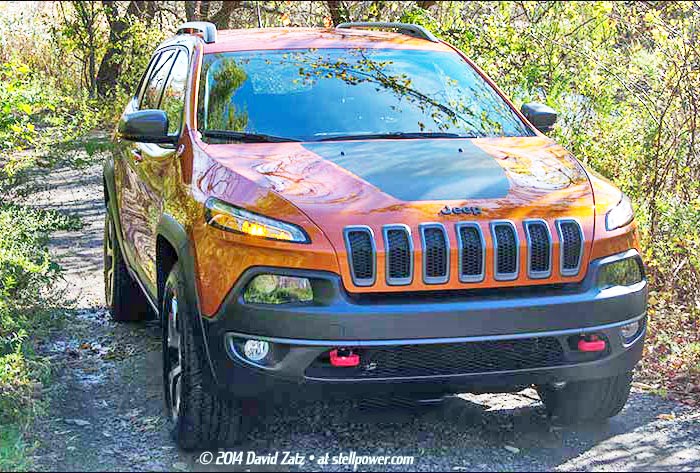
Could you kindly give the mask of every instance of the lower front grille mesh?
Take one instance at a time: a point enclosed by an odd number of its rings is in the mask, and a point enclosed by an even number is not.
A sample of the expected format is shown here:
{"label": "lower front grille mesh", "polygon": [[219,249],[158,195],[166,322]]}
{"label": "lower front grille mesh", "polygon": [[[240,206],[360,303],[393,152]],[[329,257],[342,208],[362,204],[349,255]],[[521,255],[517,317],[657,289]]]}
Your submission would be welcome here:
{"label": "lower front grille mesh", "polygon": [[497,341],[471,342],[467,343],[410,345],[370,348],[355,350],[360,354],[361,364],[358,368],[333,369],[327,361],[327,355],[323,355],[307,368],[305,376],[321,378],[341,377],[356,378],[382,378],[468,374],[530,369],[563,365],[566,361],[563,349],[559,341],[553,337]]}

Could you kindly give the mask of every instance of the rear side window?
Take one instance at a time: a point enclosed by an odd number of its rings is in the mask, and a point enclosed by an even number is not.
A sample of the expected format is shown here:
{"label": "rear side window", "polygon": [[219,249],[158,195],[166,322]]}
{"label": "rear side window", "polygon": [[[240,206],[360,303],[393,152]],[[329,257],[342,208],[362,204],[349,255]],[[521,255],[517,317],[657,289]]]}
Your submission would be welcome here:
{"label": "rear side window", "polygon": [[157,109],[160,102],[161,94],[175,57],[177,51],[166,51],[160,56],[151,73],[139,106],[140,109]]}
{"label": "rear side window", "polygon": [[168,119],[168,135],[174,135],[178,134],[181,126],[185,95],[186,82],[188,74],[188,54],[181,50],[177,55],[165,88],[158,108],[166,112]]}

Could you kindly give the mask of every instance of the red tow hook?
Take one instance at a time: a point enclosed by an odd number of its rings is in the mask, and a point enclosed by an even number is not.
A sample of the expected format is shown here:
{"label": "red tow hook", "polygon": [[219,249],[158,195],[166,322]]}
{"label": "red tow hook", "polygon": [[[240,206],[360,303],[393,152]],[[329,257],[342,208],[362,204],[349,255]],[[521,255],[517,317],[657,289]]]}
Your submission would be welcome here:
{"label": "red tow hook", "polygon": [[584,352],[600,352],[606,350],[606,342],[595,335],[591,335],[582,337],[578,342],[578,350]]}
{"label": "red tow hook", "polygon": [[330,352],[330,362],[332,366],[339,367],[354,367],[359,366],[360,362],[360,355],[353,353],[352,349],[346,349],[342,348],[340,349],[335,349]]}

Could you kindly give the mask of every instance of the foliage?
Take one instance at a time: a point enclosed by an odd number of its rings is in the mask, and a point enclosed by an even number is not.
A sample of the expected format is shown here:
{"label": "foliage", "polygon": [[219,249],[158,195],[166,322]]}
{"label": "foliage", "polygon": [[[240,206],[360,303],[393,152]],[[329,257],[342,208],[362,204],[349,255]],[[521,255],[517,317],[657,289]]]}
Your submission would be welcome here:
{"label": "foliage", "polygon": [[57,230],[74,230],[80,228],[80,221],[53,211],[43,211],[6,203],[0,205],[0,424],[21,420],[27,415],[27,406],[31,405],[32,383],[43,370],[42,364],[31,357],[31,345],[28,339],[28,334],[41,332],[46,320],[51,317],[52,299],[48,290],[60,275],[60,267],[51,261],[46,245],[49,232]]}
{"label": "foliage", "polygon": [[26,457],[26,446],[23,439],[21,430],[15,426],[6,426],[0,425],[0,471],[30,471],[30,465]]}
{"label": "foliage", "polygon": [[14,146],[31,144],[36,126],[30,121],[30,117],[36,105],[42,101],[43,91],[31,79],[30,70],[26,65],[15,63],[2,63],[0,67],[0,148],[8,149]]}

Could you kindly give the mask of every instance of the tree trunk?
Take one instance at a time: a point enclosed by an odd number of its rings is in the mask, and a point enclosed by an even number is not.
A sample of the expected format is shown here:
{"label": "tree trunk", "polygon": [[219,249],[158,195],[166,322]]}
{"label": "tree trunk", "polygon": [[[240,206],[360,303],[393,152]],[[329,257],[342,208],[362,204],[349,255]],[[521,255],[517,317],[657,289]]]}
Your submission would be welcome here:
{"label": "tree trunk", "polygon": [[122,62],[118,55],[123,43],[129,39],[128,29],[135,18],[150,20],[155,16],[156,10],[148,7],[147,1],[130,1],[125,14],[120,16],[118,11],[117,2],[108,0],[102,0],[104,11],[110,28],[109,35],[109,44],[100,64],[96,79],[97,91],[100,97],[107,97],[114,93],[121,70]]}
{"label": "tree trunk", "polygon": [[349,21],[347,11],[342,1],[334,0],[327,0],[327,5],[330,12],[331,18],[334,26],[344,22]]}
{"label": "tree trunk", "polygon": [[199,20],[198,1],[185,1],[185,7],[186,19],[189,23],[191,21],[195,21]]}
{"label": "tree trunk", "polygon": [[216,12],[212,14],[212,1],[205,0],[199,1],[189,1],[185,2],[185,11],[187,21],[206,21],[214,23],[218,29],[227,29],[230,24],[230,20],[234,11],[242,5],[242,1],[230,1],[226,0],[221,2],[221,6]]}
{"label": "tree trunk", "polygon": [[[230,20],[232,15],[234,11],[241,6],[242,1],[223,1],[221,7],[215,14],[208,17],[208,20],[216,25],[217,29],[225,29],[229,28]],[[210,2],[203,2],[208,4]]]}
{"label": "tree trunk", "polygon": [[437,1],[418,1],[417,4],[417,6],[421,8],[426,10],[437,4]]}

